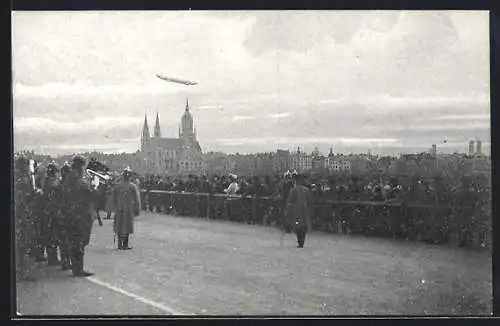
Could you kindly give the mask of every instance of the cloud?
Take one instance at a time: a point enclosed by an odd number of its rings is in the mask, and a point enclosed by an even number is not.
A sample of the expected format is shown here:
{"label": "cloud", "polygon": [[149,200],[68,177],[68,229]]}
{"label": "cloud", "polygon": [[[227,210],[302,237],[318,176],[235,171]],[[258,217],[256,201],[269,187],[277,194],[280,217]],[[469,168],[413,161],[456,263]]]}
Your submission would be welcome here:
{"label": "cloud", "polygon": [[60,133],[71,134],[85,133],[98,131],[102,131],[106,129],[125,128],[135,127],[136,129],[140,124],[142,119],[137,117],[128,117],[121,116],[117,117],[98,117],[88,120],[76,122],[59,121],[51,119],[35,117],[27,118],[20,118],[14,119],[14,132],[24,133],[25,132],[38,132],[60,134]]}
{"label": "cloud", "polygon": [[59,83],[49,83],[42,85],[26,85],[18,83],[14,85],[13,96],[23,98],[44,98],[73,97],[112,96],[128,97],[133,96],[163,95],[168,94],[173,94],[177,90],[167,87],[161,83],[157,83],[146,85],[123,84],[115,85],[92,85],[80,83],[73,84]]}
{"label": "cloud", "polygon": [[254,120],[254,117],[250,116],[236,116],[232,117],[232,120],[236,121],[245,120]]}
{"label": "cloud", "polygon": [[[399,131],[457,131],[476,130],[480,129],[489,130],[490,126],[490,122],[470,122],[466,124],[418,124],[406,126],[391,126],[390,132]],[[365,128],[372,130],[385,130],[386,126],[365,126]]]}
{"label": "cloud", "polygon": [[351,145],[368,144],[397,144],[401,140],[392,138],[354,138],[332,137],[264,137],[262,138],[223,138],[212,140],[206,140],[209,142],[223,144],[233,144],[237,143],[242,144],[262,144],[266,143],[289,144],[300,144],[331,143],[329,144],[338,143]]}
{"label": "cloud", "polygon": [[294,114],[291,112],[280,112],[282,113],[278,113],[269,115],[271,118],[276,119],[286,118],[291,116]]}
{"label": "cloud", "polygon": [[470,121],[479,120],[488,120],[488,122],[491,118],[490,114],[471,114],[455,115],[451,114],[451,115],[432,117],[430,117],[430,120],[444,120],[448,121],[459,120],[466,120]]}
{"label": "cloud", "polygon": [[[144,114],[148,114],[151,129],[158,111],[164,136],[177,136],[177,126],[184,111],[185,99],[189,98],[198,136],[202,144],[211,139],[230,139],[243,149],[258,149],[272,144],[242,140],[251,137],[288,141],[323,139],[353,146],[347,139],[399,139],[400,145],[430,144],[446,136],[450,141],[465,142],[471,137],[489,138],[489,41],[487,12],[442,12],[360,11],[282,12],[205,12],[201,13],[183,12],[45,12],[15,13],[13,19],[13,60],[15,139],[29,145],[111,143],[118,139],[136,139],[140,136]],[[197,87],[185,87],[162,82],[153,75],[157,72],[199,81]],[[139,140],[126,146],[134,150]],[[216,146],[230,147],[223,142]]]}
{"label": "cloud", "polygon": [[398,20],[400,12],[394,11],[378,12],[358,11],[277,11],[275,12],[265,12],[256,16],[254,24],[247,37],[244,44],[248,50],[257,55],[265,54],[269,52],[283,51],[306,52],[318,44],[326,42],[336,42],[342,44],[349,43],[353,36],[357,34],[361,29],[371,29],[381,32],[389,31],[394,27]]}

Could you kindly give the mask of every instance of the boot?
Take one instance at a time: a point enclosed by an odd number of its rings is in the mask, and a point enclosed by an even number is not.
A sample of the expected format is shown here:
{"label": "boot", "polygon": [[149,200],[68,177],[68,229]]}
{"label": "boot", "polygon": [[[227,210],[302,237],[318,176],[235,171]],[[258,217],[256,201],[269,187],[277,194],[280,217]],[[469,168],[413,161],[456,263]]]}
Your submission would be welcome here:
{"label": "boot", "polygon": [[97,217],[99,226],[103,226],[103,224],[102,220],[100,216],[100,214],[96,214],[98,215],[95,217]]}
{"label": "boot", "polygon": [[124,240],[123,242],[123,237],[119,236],[118,237],[118,248],[119,250],[123,250],[124,246],[123,245]]}
{"label": "boot", "polygon": [[133,248],[128,246],[129,236],[125,236],[124,238],[123,236],[123,244],[122,249],[125,250],[129,250]]}
{"label": "boot", "polygon": [[94,275],[93,273],[87,272],[83,270],[83,255],[76,255],[78,256],[74,256],[72,260],[72,266],[73,276],[78,277],[86,277]]}
{"label": "boot", "polygon": [[305,237],[305,232],[301,231],[298,231],[297,234],[297,240],[298,244],[297,246],[298,248],[302,248],[304,247]]}

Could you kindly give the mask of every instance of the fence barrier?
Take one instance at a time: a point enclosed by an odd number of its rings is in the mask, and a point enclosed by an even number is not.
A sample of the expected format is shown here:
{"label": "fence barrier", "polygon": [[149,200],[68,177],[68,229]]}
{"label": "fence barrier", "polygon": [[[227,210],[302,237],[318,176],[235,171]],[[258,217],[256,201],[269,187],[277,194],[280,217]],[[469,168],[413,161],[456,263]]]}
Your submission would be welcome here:
{"label": "fence barrier", "polygon": [[[491,249],[492,242],[491,238],[492,230],[491,209],[481,210],[479,205],[474,206],[456,205],[436,205],[413,203],[363,201],[349,200],[341,201],[316,199],[312,219],[313,230],[335,233],[355,234],[440,244],[449,244],[460,246]],[[141,190],[142,209],[162,213],[238,222],[271,226],[278,225],[282,222],[281,204],[268,197],[258,197],[252,196],[181,192],[154,190]]]}

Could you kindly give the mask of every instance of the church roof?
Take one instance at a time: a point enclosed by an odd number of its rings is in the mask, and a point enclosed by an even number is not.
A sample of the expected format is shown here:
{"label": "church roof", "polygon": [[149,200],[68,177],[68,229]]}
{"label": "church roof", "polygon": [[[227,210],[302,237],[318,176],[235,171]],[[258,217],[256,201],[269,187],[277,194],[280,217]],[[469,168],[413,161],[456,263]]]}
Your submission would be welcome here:
{"label": "church roof", "polygon": [[[183,139],[173,138],[151,138],[150,148],[157,148],[166,149],[181,150],[184,145],[185,144]],[[201,146],[200,146],[198,141],[195,141],[195,149],[201,152]]]}
{"label": "church roof", "polygon": [[151,147],[165,149],[181,149],[184,144],[183,140],[182,139],[170,138],[154,138],[152,139],[151,140]]}

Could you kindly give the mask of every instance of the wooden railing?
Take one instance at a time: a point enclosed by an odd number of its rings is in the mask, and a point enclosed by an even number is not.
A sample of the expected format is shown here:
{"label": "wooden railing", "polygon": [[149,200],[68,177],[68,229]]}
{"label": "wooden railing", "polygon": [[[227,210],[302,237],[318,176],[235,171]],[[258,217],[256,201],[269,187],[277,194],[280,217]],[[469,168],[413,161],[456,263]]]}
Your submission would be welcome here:
{"label": "wooden railing", "polygon": [[[312,221],[313,229],[333,233],[346,233],[406,240],[457,245],[469,247],[482,247],[491,248],[491,217],[483,213],[476,207],[469,206],[435,205],[412,203],[345,200],[341,201],[316,199]],[[281,208],[282,204],[268,197],[199,193],[179,192],[155,190],[141,190],[142,209],[168,214],[234,221],[242,223],[268,225],[278,225],[283,223]]]}

